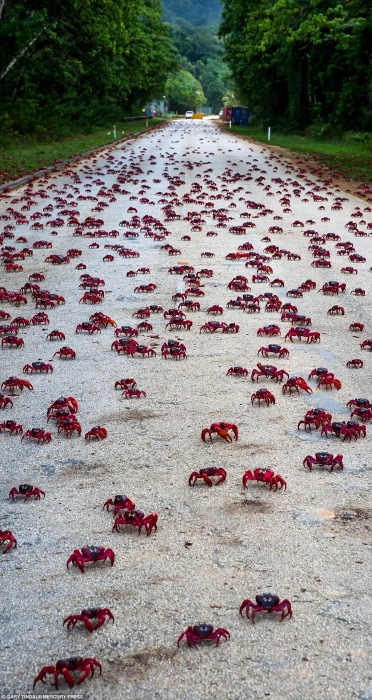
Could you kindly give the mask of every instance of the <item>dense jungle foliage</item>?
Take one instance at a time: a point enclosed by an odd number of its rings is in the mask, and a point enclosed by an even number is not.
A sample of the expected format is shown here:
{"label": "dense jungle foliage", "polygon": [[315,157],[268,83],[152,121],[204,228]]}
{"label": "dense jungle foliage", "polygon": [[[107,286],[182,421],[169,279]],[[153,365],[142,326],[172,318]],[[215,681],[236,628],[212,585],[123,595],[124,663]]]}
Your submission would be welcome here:
{"label": "dense jungle foliage", "polygon": [[224,0],[223,17],[219,35],[225,40],[226,60],[231,70],[241,99],[246,102],[261,122],[282,128],[302,131],[311,125],[325,134],[349,129],[353,130],[372,131],[372,13],[370,0]]}
{"label": "dense jungle foliage", "polygon": [[183,113],[186,109],[196,109],[206,103],[212,108],[213,112],[218,113],[222,106],[222,99],[230,85],[229,72],[227,66],[223,61],[224,48],[223,43],[217,36],[221,15],[222,6],[219,0],[163,0],[165,19],[170,23],[169,32],[178,52],[178,62],[181,74],[174,72],[167,81],[166,91],[169,109]]}
{"label": "dense jungle foliage", "polygon": [[105,124],[107,119],[119,119],[122,114],[139,113],[146,102],[159,95],[163,91],[168,72],[176,67],[174,46],[168,35],[168,28],[163,20],[161,0],[55,0],[0,0],[0,131],[28,134],[61,136],[72,132],[74,125],[85,125],[88,131],[92,124]]}

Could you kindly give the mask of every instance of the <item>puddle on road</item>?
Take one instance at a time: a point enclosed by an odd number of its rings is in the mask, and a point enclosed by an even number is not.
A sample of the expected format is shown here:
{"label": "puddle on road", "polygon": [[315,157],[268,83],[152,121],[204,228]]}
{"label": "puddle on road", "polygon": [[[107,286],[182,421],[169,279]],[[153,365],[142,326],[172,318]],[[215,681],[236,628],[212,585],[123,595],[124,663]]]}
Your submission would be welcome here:
{"label": "puddle on road", "polygon": [[243,511],[251,515],[266,513],[271,512],[272,508],[266,503],[264,503],[257,499],[253,499],[249,500],[247,499],[245,500],[228,503],[224,506],[224,511],[230,514],[238,513],[239,511]]}
{"label": "puddle on road", "polygon": [[332,413],[332,415],[335,413],[339,413],[344,414],[349,416],[350,412],[347,407],[325,392],[315,392],[311,395],[305,397],[306,403],[313,408],[322,408]]}
{"label": "puddle on road", "polygon": [[341,508],[335,509],[335,520],[345,525],[353,523],[364,520],[370,520],[372,516],[372,509],[367,509],[352,507],[345,507]]}

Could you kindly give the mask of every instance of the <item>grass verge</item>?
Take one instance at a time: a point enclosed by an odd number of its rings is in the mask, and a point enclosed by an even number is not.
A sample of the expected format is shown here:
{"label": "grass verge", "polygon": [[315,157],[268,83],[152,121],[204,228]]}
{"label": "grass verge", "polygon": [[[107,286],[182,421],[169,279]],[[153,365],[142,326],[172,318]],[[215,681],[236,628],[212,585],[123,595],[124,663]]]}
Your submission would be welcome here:
{"label": "grass verge", "polygon": [[[67,138],[45,142],[17,137],[3,136],[0,141],[0,185],[26,175],[42,168],[47,167],[94,148],[107,145],[114,139],[113,131],[108,132],[107,128],[96,130],[89,134],[77,133]],[[140,120],[120,123],[117,129],[116,138],[120,139],[125,136],[135,135],[146,129],[146,120]],[[149,126],[154,126],[164,121],[163,119],[154,118],[149,120]]]}
{"label": "grass verge", "polygon": [[336,179],[351,180],[372,183],[372,138],[363,142],[357,142],[358,134],[351,134],[339,139],[328,139],[287,134],[283,134],[272,131],[270,143],[267,138],[267,130],[253,126],[244,127],[232,126],[231,132],[250,138],[266,145],[275,146],[308,156],[330,170],[330,174]]}

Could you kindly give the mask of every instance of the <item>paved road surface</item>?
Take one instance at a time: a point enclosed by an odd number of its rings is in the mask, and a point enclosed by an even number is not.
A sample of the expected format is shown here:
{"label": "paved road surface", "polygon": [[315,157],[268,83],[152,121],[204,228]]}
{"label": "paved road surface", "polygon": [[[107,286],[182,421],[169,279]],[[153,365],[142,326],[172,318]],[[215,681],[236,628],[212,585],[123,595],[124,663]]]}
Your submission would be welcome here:
{"label": "paved road surface", "polygon": [[[14,408],[1,411],[0,421],[14,419],[26,430],[37,426],[52,431],[53,441],[43,446],[5,432],[1,436],[2,530],[11,529],[19,546],[1,557],[1,692],[28,693],[41,667],[71,656],[93,657],[102,663],[102,673],[70,690],[61,678],[58,693],[105,700],[127,697],[193,700],[206,698],[296,700],[366,700],[372,696],[370,661],[371,597],[370,424],[365,438],[349,442],[296,430],[307,409],[323,407],[338,421],[349,420],[348,399],[372,396],[370,353],[359,349],[360,342],[372,335],[370,296],[371,238],[357,238],[344,227],[358,206],[363,212],[365,232],[372,219],[363,202],[323,184],[313,175],[271,155],[269,150],[220,132],[216,125],[181,121],[34,184],[29,215],[53,203],[53,219],[76,203],[80,222],[90,215],[104,220],[103,230],[119,230],[119,237],[98,239],[99,249],[90,247],[97,239],[73,236],[74,227],[30,231],[30,225],[18,225],[14,237],[27,236],[29,247],[37,240],[52,240],[53,250],[35,250],[20,273],[1,273],[1,283],[12,291],[21,288],[33,271],[46,274],[41,287],[65,296],[66,304],[46,311],[51,324],[19,329],[25,345],[23,349],[6,348],[0,353],[1,381],[11,376],[23,377],[22,366],[34,361],[52,362],[54,374],[32,376],[33,390],[14,398]],[[132,312],[151,303],[172,309],[172,295],[186,289],[181,276],[167,274],[180,261],[215,272],[205,279],[200,311],[186,314],[193,322],[192,330],[166,331],[163,314],[151,314],[152,331],[137,338],[156,351],[156,358],[124,357],[109,349],[114,338],[112,326],[95,335],[75,334],[75,327],[97,310],[108,314],[120,325],[138,325]],[[282,337],[273,341],[289,348],[290,357],[265,361],[305,378],[314,367],[325,366],[342,382],[341,390],[317,390],[315,381],[308,381],[314,392],[282,396],[281,384],[260,379],[258,388],[266,387],[277,397],[275,406],[252,406],[250,397],[258,387],[249,378],[225,376],[229,366],[256,367],[258,349],[271,341],[257,336],[259,326],[278,323]],[[283,342],[291,323],[281,322],[279,312],[252,314],[225,306],[239,295],[226,286],[237,274],[248,277],[253,294],[272,292],[312,319],[311,329],[321,333],[320,344]],[[285,287],[251,283],[255,269],[224,257],[247,240],[262,254],[268,235],[273,244],[302,256],[300,260],[277,259],[267,262]],[[109,436],[101,442],[58,436],[55,424],[46,420],[46,408],[59,397],[73,395],[79,402],[78,418],[84,433],[95,425],[105,426]],[[158,513],[158,530],[147,537],[131,527],[112,533],[112,514],[101,509],[106,499],[126,493],[145,514]],[[182,218],[164,224],[171,235],[161,242],[145,236],[125,239],[119,222],[130,219],[129,207],[165,221],[164,202],[180,199],[172,207]],[[315,269],[305,228],[351,240],[366,262],[358,265],[337,254],[336,242],[326,241],[333,269]],[[294,618],[280,622],[277,613],[257,615],[255,624],[239,615],[240,602],[265,591],[291,600]],[[177,650],[177,638],[187,626],[203,622],[230,630],[231,641],[189,649],[183,641]],[[70,633],[61,625],[66,616],[94,606],[109,607],[116,618],[92,634],[78,626]],[[93,544],[113,548],[116,565],[88,565],[85,573],[65,565],[74,549]],[[93,307],[78,302],[83,293],[77,264],[83,261],[89,274],[105,279],[104,303]],[[244,471],[269,466],[287,481],[287,491],[271,491],[262,484],[249,482],[245,492],[241,486]],[[205,310],[214,303],[223,306],[222,322],[240,324],[239,334],[199,334],[200,326],[212,319]],[[237,424],[240,438],[230,444],[215,436],[211,445],[200,440],[201,430],[217,420]],[[303,468],[303,457],[322,451],[343,455],[344,472]],[[228,479],[219,486],[187,486],[190,472],[209,466],[225,467]],[[46,491],[45,501],[7,501],[9,489],[26,481]],[[126,401],[114,387],[115,380],[131,377],[148,396]],[[161,343],[177,338],[186,345],[188,360],[161,359]],[[69,248],[80,248],[83,255],[60,267],[43,262],[48,253],[65,255]],[[23,207],[25,188],[0,201],[0,214]],[[334,298],[317,292],[328,279],[347,283],[346,293]],[[298,299],[287,299],[286,293],[311,277],[318,286]],[[206,211],[201,232],[192,232],[186,217],[190,211]],[[14,309],[6,302],[0,308],[29,318],[37,312],[29,294],[27,306]],[[104,247],[119,244],[139,251],[140,258],[126,259]],[[227,210],[227,227],[217,227],[208,202]],[[64,344],[77,351],[73,362],[50,358]],[[153,282],[158,286],[153,294],[134,294],[134,286]],[[47,342],[45,335],[55,328],[65,332],[66,341]],[[229,233],[229,226],[255,223],[243,236]],[[326,314],[334,303],[345,307],[344,317]],[[364,369],[347,369],[347,360],[363,358]],[[119,179],[126,194],[105,195]],[[97,214],[97,201],[78,199],[81,194],[110,204]],[[366,325],[362,334],[348,331],[353,320]],[[37,684],[36,693],[53,693],[49,675],[47,685]],[[150,267],[150,274],[126,277],[127,271]],[[263,216],[249,202],[260,203],[273,212]],[[166,242],[182,251],[173,258],[163,247]],[[364,298],[349,294],[357,286],[367,290]],[[358,269],[355,275],[340,274],[347,264]],[[283,233],[267,233],[272,225],[283,227]],[[290,196],[290,207],[279,204],[282,196]],[[341,196],[343,210],[330,209]],[[113,253],[114,262],[102,262],[103,255]],[[328,198],[325,202],[313,201],[313,194]],[[183,194],[190,193],[191,203],[182,203]],[[204,251],[214,252],[214,258],[200,257]],[[19,250],[24,244],[3,240]],[[57,196],[66,201],[59,210]],[[141,195],[154,204],[140,203]],[[151,188],[138,195],[143,184]]]}

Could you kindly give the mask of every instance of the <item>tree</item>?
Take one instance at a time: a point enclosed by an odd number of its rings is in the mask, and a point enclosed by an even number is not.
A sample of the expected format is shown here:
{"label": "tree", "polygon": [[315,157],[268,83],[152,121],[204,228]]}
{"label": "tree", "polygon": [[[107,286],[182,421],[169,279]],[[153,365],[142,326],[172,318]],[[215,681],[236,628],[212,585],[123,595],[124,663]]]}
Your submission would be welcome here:
{"label": "tree", "polygon": [[226,59],[238,88],[243,94],[254,112],[265,121],[302,130],[316,119],[346,128],[372,125],[371,96],[372,72],[372,60],[370,48],[372,44],[372,17],[368,0],[305,0],[236,0],[225,0],[220,35],[225,41]]}
{"label": "tree", "polygon": [[201,83],[189,72],[184,70],[181,70],[169,76],[165,88],[168,105],[169,109],[178,113],[183,113],[188,110],[197,111],[206,101]]}
{"label": "tree", "polygon": [[174,49],[161,15],[162,9],[160,0],[66,0],[62,3],[58,0],[0,0],[0,115],[8,112],[13,128],[25,131],[75,122],[93,123],[105,119],[116,110],[118,117],[125,111],[136,110],[149,100],[162,94],[168,72],[176,67]]}
{"label": "tree", "polygon": [[222,42],[217,36],[212,26],[195,26],[183,18],[179,18],[175,24],[170,27],[170,34],[179,53],[178,60],[180,69],[190,71],[201,84],[209,105],[216,113],[220,110],[222,103],[222,98],[230,82],[229,70],[222,60],[224,50]]}

